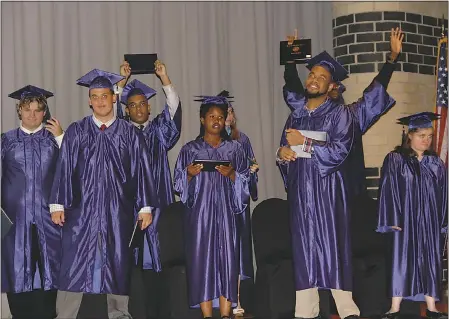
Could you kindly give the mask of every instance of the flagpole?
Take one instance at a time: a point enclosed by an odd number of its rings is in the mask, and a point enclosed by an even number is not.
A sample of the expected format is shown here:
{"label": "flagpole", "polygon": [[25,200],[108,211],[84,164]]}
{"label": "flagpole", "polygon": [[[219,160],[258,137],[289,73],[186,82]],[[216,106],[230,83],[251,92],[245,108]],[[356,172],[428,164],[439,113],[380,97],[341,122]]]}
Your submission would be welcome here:
{"label": "flagpole", "polygon": [[[444,269],[448,270],[447,269],[448,264],[447,263],[447,252],[448,234],[446,233],[445,235],[443,251],[443,256],[442,254],[443,261],[446,259],[446,263],[445,264],[443,263],[443,294],[446,300],[448,297],[448,279],[449,278],[445,278],[444,273]],[[440,49],[443,42],[447,42],[447,38],[445,34],[445,31],[444,14],[443,14],[441,22],[441,36],[439,40],[438,41],[438,50],[437,59],[441,58],[440,57]],[[436,70],[437,75],[438,74],[438,70]],[[438,59],[437,61],[437,66],[438,64]],[[447,277],[447,271],[446,273],[446,277]],[[435,98],[438,99],[438,96]],[[437,84],[438,86],[438,81]],[[444,137],[439,137],[442,138]]]}

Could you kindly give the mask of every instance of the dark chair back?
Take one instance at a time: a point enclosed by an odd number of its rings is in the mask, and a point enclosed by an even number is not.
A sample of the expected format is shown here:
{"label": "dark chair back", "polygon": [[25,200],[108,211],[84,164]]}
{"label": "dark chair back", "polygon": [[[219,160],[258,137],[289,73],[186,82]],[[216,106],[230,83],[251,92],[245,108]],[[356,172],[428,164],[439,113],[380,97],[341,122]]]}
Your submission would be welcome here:
{"label": "dark chair back", "polygon": [[169,267],[180,265],[185,265],[185,260],[183,221],[184,207],[183,203],[178,201],[171,204],[161,213],[158,224],[158,228],[161,264],[163,269]]}
{"label": "dark chair back", "polygon": [[277,198],[272,198],[263,201],[256,206],[253,212],[252,221],[254,249],[256,261],[258,267],[262,264],[274,264],[281,260],[292,258],[291,243],[290,224],[289,210],[287,201]]}

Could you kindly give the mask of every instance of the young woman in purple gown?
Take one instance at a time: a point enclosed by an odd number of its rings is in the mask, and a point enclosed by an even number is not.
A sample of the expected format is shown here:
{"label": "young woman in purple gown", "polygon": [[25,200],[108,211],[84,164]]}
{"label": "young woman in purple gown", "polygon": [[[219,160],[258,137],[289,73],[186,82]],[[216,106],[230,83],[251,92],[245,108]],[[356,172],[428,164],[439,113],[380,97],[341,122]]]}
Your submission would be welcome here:
{"label": "young woman in purple gown", "polygon": [[447,318],[447,314],[438,312],[435,302],[440,299],[442,290],[442,276],[443,234],[447,232],[447,169],[442,161],[432,149],[433,130],[432,125],[433,120],[437,119],[438,115],[430,112],[423,112],[399,119],[399,123],[408,126],[408,133],[404,136],[402,145],[398,147],[387,155],[383,163],[379,191],[379,214],[377,231],[383,233],[392,232],[392,252],[391,259],[392,263],[390,295],[392,298],[391,309],[381,318],[386,319],[398,319],[400,314],[400,305],[402,300],[425,301],[427,305],[426,317],[430,319],[440,319]]}
{"label": "young woman in purple gown", "polygon": [[[201,125],[199,137],[183,146],[178,157],[174,174],[174,186],[186,208],[184,220],[185,232],[189,305],[193,308],[201,308],[204,318],[212,318],[212,309],[219,307],[222,318],[231,318],[231,307],[237,306],[237,298],[240,254],[237,221],[236,216],[245,212],[249,196],[248,184],[249,180],[249,167],[245,152],[242,146],[239,142],[231,140],[225,129],[225,122],[228,106],[226,98],[214,96],[201,97],[200,117]],[[230,161],[230,166],[220,165],[209,171],[201,164],[194,164],[194,160]]]}

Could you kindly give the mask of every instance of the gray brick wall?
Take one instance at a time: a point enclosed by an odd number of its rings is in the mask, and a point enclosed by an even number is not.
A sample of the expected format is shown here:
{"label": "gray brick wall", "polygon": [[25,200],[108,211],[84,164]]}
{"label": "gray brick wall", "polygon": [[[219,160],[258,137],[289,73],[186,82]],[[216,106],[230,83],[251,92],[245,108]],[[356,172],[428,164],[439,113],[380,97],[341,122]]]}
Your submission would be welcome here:
{"label": "gray brick wall", "polygon": [[[333,35],[334,57],[351,73],[378,72],[383,64],[390,47],[389,40],[391,28],[400,26],[405,34],[400,61],[397,65],[397,71],[407,72],[431,75],[435,74],[435,69],[438,40],[441,34],[441,19],[428,16],[403,12],[386,12],[366,12],[337,17],[333,20]],[[444,22],[447,30],[448,20],[445,18]]]}

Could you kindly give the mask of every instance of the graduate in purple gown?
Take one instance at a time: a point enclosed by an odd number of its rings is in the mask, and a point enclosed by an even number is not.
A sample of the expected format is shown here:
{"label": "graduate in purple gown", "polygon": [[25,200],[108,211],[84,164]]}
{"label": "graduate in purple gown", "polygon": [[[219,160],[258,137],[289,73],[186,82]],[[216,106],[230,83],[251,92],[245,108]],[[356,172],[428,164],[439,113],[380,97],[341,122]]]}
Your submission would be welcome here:
{"label": "graduate in purple gown", "polygon": [[[174,178],[175,191],[179,193],[180,197],[186,208],[184,223],[185,229],[189,305],[195,308],[200,307],[205,318],[212,318],[212,308],[219,306],[222,318],[230,318],[231,307],[237,306],[237,298],[239,267],[239,241],[236,215],[244,213],[249,199],[248,183],[249,179],[249,167],[245,152],[242,146],[239,142],[231,140],[225,129],[225,122],[228,106],[227,99],[223,97],[213,96],[201,98],[200,117],[201,125],[199,137],[182,147],[175,167]],[[218,165],[210,171],[204,171],[202,164],[194,164],[194,160],[215,160],[230,161],[230,166]]]}
{"label": "graduate in purple gown", "polygon": [[[229,96],[229,92],[225,90],[218,94],[218,96],[225,96],[228,100],[228,112],[225,124],[226,131],[232,140],[238,141],[243,147],[250,166],[250,178],[249,189],[252,201],[257,201],[258,197],[257,187],[259,164],[258,165],[253,151],[249,137],[237,128],[237,120],[233,106],[230,101],[233,97]],[[252,242],[251,223],[250,201],[248,201],[245,213],[237,215],[237,220],[239,227],[240,249],[240,266],[239,289],[239,303],[236,309],[234,309],[234,313],[244,313],[244,309],[240,306],[240,280],[254,279]]]}
{"label": "graduate in purple gown", "polygon": [[131,74],[131,69],[126,60],[121,67],[121,74],[126,78],[119,82],[118,86],[121,97],[120,102],[126,106],[125,110],[130,122],[143,133],[149,152],[150,166],[155,183],[160,204],[160,208],[154,210],[152,223],[145,232],[144,240],[136,251],[136,263],[138,271],[142,270],[143,282],[140,289],[131,289],[130,299],[134,297],[134,293],[145,295],[144,305],[147,316],[159,317],[163,302],[161,301],[163,285],[163,277],[159,274],[161,270],[158,234],[157,227],[160,213],[169,205],[174,202],[173,186],[167,153],[177,142],[181,134],[182,111],[179,97],[168,76],[165,64],[158,60],[155,63],[155,73],[161,81],[163,89],[166,95],[166,103],[163,111],[151,121],[149,117],[151,110],[150,100],[157,92],[143,83],[135,79],[125,86]]}
{"label": "graduate in purple gown", "polygon": [[82,298],[82,293],[107,294],[109,318],[130,318],[128,311],[128,295],[132,255],[132,251],[129,244],[135,223],[134,211],[137,211],[141,229],[148,227],[152,221],[152,211],[159,206],[155,185],[149,165],[149,153],[143,135],[138,132],[133,125],[124,120],[115,117],[113,107],[116,97],[113,91],[113,85],[124,78],[112,73],[94,69],[78,80],[77,84],[89,88],[89,102],[94,114],[71,124],[68,128],[62,145],[52,190],[50,211],[54,223],[62,226],[62,259],[57,306],[58,318],[76,318]]}
{"label": "graduate in purple gown", "polygon": [[1,179],[2,187],[2,207],[13,224],[9,231],[2,240],[2,291],[7,293],[11,311],[14,318],[55,318],[55,305],[61,254],[61,229],[52,223],[48,206],[55,166],[64,134],[58,121],[51,117],[46,98],[52,97],[54,93],[29,85],[8,96],[18,100],[17,111],[21,126],[2,134],[1,143],[2,175]]}
{"label": "graduate in purple gown", "polygon": [[440,300],[442,289],[442,261],[444,238],[442,234],[447,233],[447,216],[448,212],[447,193],[447,169],[442,161],[432,149],[433,130],[432,122],[440,116],[430,112],[423,112],[399,119],[399,123],[408,126],[408,133],[404,136],[402,145],[398,147],[387,155],[382,166],[379,193],[379,211],[377,231],[383,233],[392,232],[393,242],[391,291],[392,303],[389,312],[382,317],[386,319],[399,319],[401,299],[407,299],[415,301],[426,301],[427,305],[426,317],[434,319],[448,318],[446,314],[438,312],[434,302]]}
{"label": "graduate in purple gown", "polygon": [[[319,314],[319,303],[318,288],[331,289],[341,318],[358,317],[361,313],[352,299],[351,238],[349,230],[350,220],[348,170],[353,169],[345,162],[353,150],[356,132],[356,127],[351,110],[330,98],[329,93],[339,82],[347,76],[347,71],[325,51],[309,61],[311,71],[306,81],[306,95],[301,96],[291,93],[290,103],[295,104],[295,109],[287,120],[278,152],[279,165],[287,191],[290,210],[296,296],[295,317],[314,318]],[[364,99],[374,99],[380,90],[379,85],[364,93]],[[299,130],[309,131],[309,137],[305,137]],[[300,147],[297,153],[290,147]],[[317,132],[324,132],[320,137]],[[310,131],[315,134],[312,139]]]}
{"label": "graduate in purple gown", "polygon": [[[362,136],[380,117],[391,109],[395,104],[394,99],[390,97],[387,91],[388,85],[397,64],[402,46],[402,41],[404,36],[400,28],[391,29],[390,40],[390,52],[387,56],[387,60],[382,67],[378,74],[364,91],[367,92],[375,90],[377,94],[364,95],[361,101],[345,105],[350,109],[354,116],[356,134],[352,152],[347,160],[352,168],[349,172],[351,181],[349,186],[350,193],[356,196],[362,192],[366,191],[366,180]],[[284,98],[288,107],[293,111],[298,107],[302,107],[302,103],[296,103],[299,97],[304,96],[306,93],[299,77],[295,64],[286,63],[284,73],[285,85],[283,89]],[[338,83],[329,93],[330,97],[342,104],[345,104],[342,95],[346,88],[342,83]],[[296,37],[288,36],[288,41],[296,40]],[[307,66],[309,70],[313,67],[314,63],[309,63]],[[369,96],[376,96],[371,100]]]}

